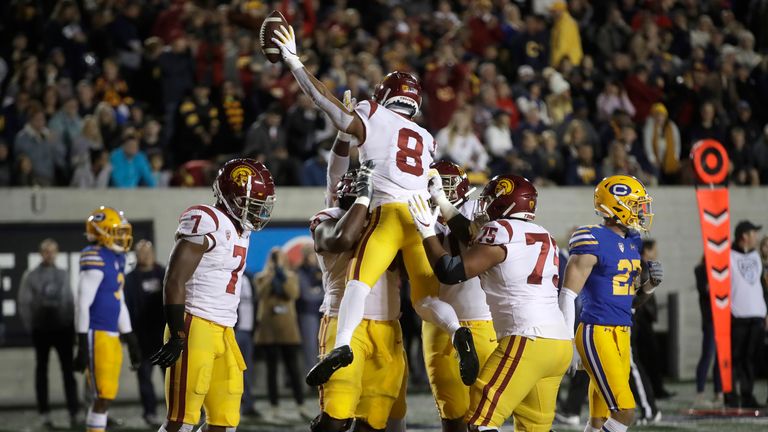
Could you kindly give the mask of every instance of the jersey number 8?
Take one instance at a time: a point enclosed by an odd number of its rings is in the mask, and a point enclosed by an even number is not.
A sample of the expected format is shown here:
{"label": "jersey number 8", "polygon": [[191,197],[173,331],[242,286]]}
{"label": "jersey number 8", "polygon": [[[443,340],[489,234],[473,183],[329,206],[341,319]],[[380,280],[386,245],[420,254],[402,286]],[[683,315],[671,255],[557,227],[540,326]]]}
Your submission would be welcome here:
{"label": "jersey number 8", "polygon": [[[420,134],[410,129],[402,128],[398,134],[397,146],[399,150],[396,154],[396,165],[401,171],[415,176],[419,176],[423,175],[424,171],[421,158],[423,150],[423,140]],[[411,140],[415,140],[415,147],[409,147]]]}

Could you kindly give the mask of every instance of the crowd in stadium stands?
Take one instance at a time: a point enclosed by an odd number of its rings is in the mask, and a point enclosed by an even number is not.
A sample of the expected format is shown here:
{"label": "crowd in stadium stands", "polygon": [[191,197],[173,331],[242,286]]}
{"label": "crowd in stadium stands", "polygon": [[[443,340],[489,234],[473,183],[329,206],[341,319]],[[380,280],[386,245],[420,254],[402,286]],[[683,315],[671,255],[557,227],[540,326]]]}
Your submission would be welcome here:
{"label": "crowd in stadium stands", "polygon": [[438,155],[468,167],[476,182],[499,172],[517,171],[539,184],[592,185],[604,176],[624,171],[652,184],[685,184],[693,182],[688,154],[695,141],[711,137],[723,143],[731,156],[733,184],[754,185],[768,181],[768,1],[689,0],[527,0],[399,1],[394,0],[278,1],[142,1],[10,0],[1,4],[0,91],[3,97],[0,127],[0,185],[5,186],[153,187],[210,185],[210,176],[221,161],[235,154],[266,160],[279,185],[323,185],[327,155],[336,131],[301,92],[285,67],[267,62],[259,48],[257,25],[274,7],[280,9],[296,29],[305,65],[339,96],[348,88],[358,100],[367,98],[385,73],[395,70],[414,72],[421,78],[425,97],[420,121],[438,138]]}

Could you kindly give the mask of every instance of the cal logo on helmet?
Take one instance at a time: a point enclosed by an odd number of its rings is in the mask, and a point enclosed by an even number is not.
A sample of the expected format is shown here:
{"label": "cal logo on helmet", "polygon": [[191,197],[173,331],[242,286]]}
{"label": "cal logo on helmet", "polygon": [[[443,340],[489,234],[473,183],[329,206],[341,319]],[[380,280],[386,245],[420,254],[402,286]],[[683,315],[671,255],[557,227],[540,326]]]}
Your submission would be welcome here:
{"label": "cal logo on helmet", "polygon": [[631,188],[627,185],[622,183],[619,183],[612,185],[609,190],[611,194],[615,195],[616,196],[626,196],[630,194],[631,192]]}
{"label": "cal logo on helmet", "polygon": [[254,176],[255,172],[252,168],[246,165],[242,165],[235,168],[231,173],[231,180],[241,186],[245,185],[248,181],[248,177]]}
{"label": "cal logo on helmet", "polygon": [[501,179],[496,186],[494,192],[496,196],[507,195],[514,191],[514,183],[507,179]]}

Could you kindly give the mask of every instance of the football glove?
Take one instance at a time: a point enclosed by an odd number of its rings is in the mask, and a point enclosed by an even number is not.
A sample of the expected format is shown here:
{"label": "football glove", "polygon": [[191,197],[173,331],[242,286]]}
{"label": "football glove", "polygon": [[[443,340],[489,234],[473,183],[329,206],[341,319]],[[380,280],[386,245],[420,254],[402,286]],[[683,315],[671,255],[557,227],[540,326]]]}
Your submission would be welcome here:
{"label": "football glove", "polygon": [[287,29],[281,25],[280,28],[274,31],[275,37],[271,39],[280,49],[283,60],[289,67],[291,71],[299,69],[304,66],[300,60],[297,51],[297,45],[293,27],[289,25]]}
{"label": "football glove", "polygon": [[658,286],[662,283],[664,275],[663,267],[660,261],[647,261],[648,268],[650,276],[650,283],[654,288]]}
{"label": "football glove", "polygon": [[421,195],[414,195],[408,198],[408,207],[418,231],[423,239],[430,237],[435,236],[435,225],[440,212],[438,207],[432,210],[426,200]]}
{"label": "football glove", "polygon": [[432,201],[437,207],[439,209],[444,221],[449,221],[459,213],[455,206],[448,200],[442,185],[442,179],[439,173],[436,169],[430,169],[428,172],[428,188]]}
{"label": "football glove", "polygon": [[88,335],[85,333],[77,333],[77,350],[76,355],[73,361],[73,367],[74,371],[79,372],[83,372],[86,368],[88,364],[89,359],[88,340]]}
{"label": "football glove", "polygon": [[171,336],[171,337],[163,346],[163,347],[150,358],[151,363],[159,366],[164,369],[174,364],[180,356],[184,348],[186,340],[177,336]]}
{"label": "football glove", "polygon": [[[356,99],[351,96],[351,90],[346,90],[343,95],[343,99],[342,102],[344,106],[349,112],[353,112],[357,103]],[[340,130],[337,133],[337,140],[345,142],[352,142],[354,136]]]}
{"label": "football glove", "polygon": [[373,192],[373,183],[372,174],[376,164],[372,161],[366,161],[358,170],[354,186],[357,197],[354,204],[362,204],[368,207],[372,198]]}

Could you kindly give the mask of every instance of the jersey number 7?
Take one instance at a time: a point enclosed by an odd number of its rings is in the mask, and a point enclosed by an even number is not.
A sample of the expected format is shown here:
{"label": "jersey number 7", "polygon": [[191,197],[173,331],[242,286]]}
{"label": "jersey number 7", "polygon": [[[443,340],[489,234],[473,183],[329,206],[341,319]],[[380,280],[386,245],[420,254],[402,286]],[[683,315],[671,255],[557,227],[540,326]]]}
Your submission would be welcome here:
{"label": "jersey number 7", "polygon": [[[556,249],[553,258],[553,263],[556,269],[559,268],[559,257],[557,251],[557,246],[555,241],[548,233],[526,233],[525,236],[527,245],[533,245],[537,243],[541,243],[541,249],[535,266],[532,272],[527,279],[527,283],[533,285],[541,285],[543,277],[543,271],[546,259],[551,247]],[[552,281],[555,287],[559,287],[559,276],[556,271],[552,279]]]}
{"label": "jersey number 7", "polygon": [[239,272],[241,271],[244,266],[247,252],[246,248],[235,244],[233,253],[233,257],[238,258],[239,256],[240,260],[239,264],[231,273],[231,277],[229,282],[226,288],[226,293],[231,294],[235,294],[236,290],[236,286],[238,279]]}

